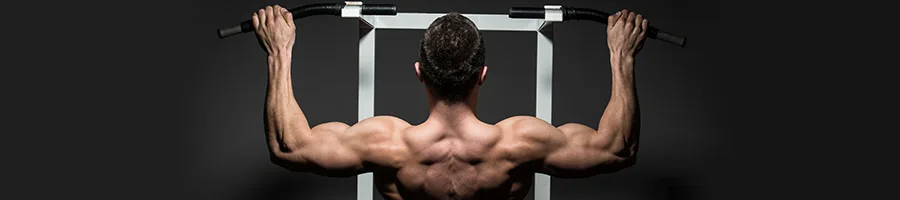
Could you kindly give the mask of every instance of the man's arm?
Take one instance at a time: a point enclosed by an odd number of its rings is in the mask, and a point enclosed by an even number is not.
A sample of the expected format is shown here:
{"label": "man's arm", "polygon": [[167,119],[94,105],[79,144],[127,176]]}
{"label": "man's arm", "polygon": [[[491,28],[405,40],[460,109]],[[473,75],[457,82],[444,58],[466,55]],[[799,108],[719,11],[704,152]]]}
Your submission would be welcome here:
{"label": "man's arm", "polygon": [[532,136],[525,139],[542,145],[543,156],[539,172],[557,177],[568,178],[586,177],[598,174],[615,172],[635,164],[638,145],[638,137],[640,121],[633,69],[634,65],[634,56],[639,49],[643,40],[647,23],[640,15],[623,10],[615,15],[610,16],[608,26],[608,37],[611,57],[612,79],[611,97],[599,123],[597,130],[581,124],[569,123],[556,128],[545,122],[541,121],[524,122],[519,131],[524,134]]}
{"label": "man's arm", "polygon": [[292,47],[294,43],[295,28],[291,13],[279,6],[270,6],[255,13],[252,18],[259,40],[268,55],[268,80],[265,104],[265,113],[264,117],[267,142],[272,162],[293,171],[308,172],[331,177],[347,177],[367,172],[366,164],[390,164],[391,159],[399,154],[386,154],[401,148],[396,148],[398,143],[393,135],[397,133],[396,128],[402,125],[398,118],[376,117],[364,120],[351,127],[346,124],[338,122],[325,123],[311,128],[304,114],[296,101],[292,87],[291,70]]}

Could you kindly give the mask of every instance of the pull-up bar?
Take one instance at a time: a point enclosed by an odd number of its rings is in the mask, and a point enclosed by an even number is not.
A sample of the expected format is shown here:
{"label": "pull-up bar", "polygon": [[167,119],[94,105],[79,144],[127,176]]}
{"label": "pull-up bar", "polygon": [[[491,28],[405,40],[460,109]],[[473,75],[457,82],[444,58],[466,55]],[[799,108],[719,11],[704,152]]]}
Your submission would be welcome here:
{"label": "pull-up bar", "polygon": [[[366,5],[355,0],[342,3],[311,4],[289,9],[295,20],[314,15],[332,15],[347,18],[357,18],[360,22],[360,31],[358,47],[359,64],[358,101],[358,121],[374,116],[375,62],[375,34],[379,29],[424,30],[437,18],[447,13],[397,13],[395,5],[389,4],[378,4]],[[553,24],[570,20],[589,20],[606,24],[609,14],[590,9],[566,7],[558,5],[548,5],[543,8],[515,7],[510,9],[508,14],[461,14],[467,17],[482,31],[523,31],[536,33],[536,76],[535,117],[551,123],[553,70],[553,34],[546,34],[553,29]],[[373,173],[357,175],[357,200],[371,200],[373,196]],[[534,173],[534,200],[550,200],[550,177],[544,174]],[[662,31],[654,27],[648,27],[648,37],[664,41],[684,48],[685,38]],[[220,39],[230,36],[253,31],[252,22],[248,20],[231,27],[219,29],[218,34]]]}
{"label": "pull-up bar", "polygon": [[[362,2],[355,2],[350,1],[343,3],[328,3],[310,4],[290,9],[288,10],[294,15],[294,20],[315,15],[330,15],[348,17],[357,17],[363,15],[397,15],[396,6],[392,4],[362,4]],[[508,18],[541,19],[559,18],[558,21],[582,20],[588,20],[601,23],[606,25],[609,13],[587,8],[566,7],[557,5],[549,5],[542,8],[538,7],[513,7],[509,9]],[[649,38],[660,40],[683,48],[685,46],[686,38],[659,29],[653,26],[649,26],[647,32]],[[252,22],[249,20],[227,28],[222,28],[218,30],[219,39],[239,34],[253,31]]]}

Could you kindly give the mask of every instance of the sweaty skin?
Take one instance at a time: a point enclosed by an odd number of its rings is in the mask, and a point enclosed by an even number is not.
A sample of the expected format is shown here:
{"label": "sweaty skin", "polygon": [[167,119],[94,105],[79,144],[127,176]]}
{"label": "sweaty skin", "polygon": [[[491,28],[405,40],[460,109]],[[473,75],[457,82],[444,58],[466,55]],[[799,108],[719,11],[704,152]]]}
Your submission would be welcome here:
{"label": "sweaty skin", "polygon": [[[265,105],[265,133],[272,163],[297,172],[307,172],[330,177],[349,177],[368,172],[374,172],[376,188],[387,199],[522,199],[532,186],[534,172],[561,178],[578,178],[619,171],[634,164],[638,147],[639,115],[633,73],[634,57],[641,48],[648,22],[640,15],[624,10],[610,16],[607,30],[612,76],[612,95],[596,130],[584,125],[571,123],[556,127],[540,119],[529,116],[514,116],[493,125],[482,122],[474,114],[479,86],[474,88],[468,100],[462,103],[451,104],[435,99],[429,90],[430,115],[423,124],[412,125],[399,118],[388,116],[377,116],[363,120],[351,126],[338,122],[323,123],[311,128],[304,114],[294,98],[290,68],[296,29],[289,11],[279,6],[269,6],[253,14],[252,19],[258,38],[268,57],[268,81]],[[487,67],[484,67],[478,85],[484,83]]]}

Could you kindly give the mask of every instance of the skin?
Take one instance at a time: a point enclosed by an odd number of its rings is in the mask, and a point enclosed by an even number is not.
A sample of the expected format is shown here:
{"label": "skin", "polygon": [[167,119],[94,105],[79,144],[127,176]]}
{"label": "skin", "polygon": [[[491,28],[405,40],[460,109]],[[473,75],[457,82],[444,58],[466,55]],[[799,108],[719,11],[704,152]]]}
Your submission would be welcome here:
{"label": "skin", "polygon": [[[570,123],[557,127],[533,116],[514,116],[492,125],[482,122],[474,115],[477,103],[478,88],[485,82],[488,67],[483,67],[478,82],[466,101],[450,104],[440,100],[425,86],[431,113],[423,124],[412,125],[401,119],[390,116],[376,116],[361,121],[351,126],[338,122],[325,123],[310,127],[304,114],[295,100],[290,69],[296,27],[289,11],[277,5],[261,9],[251,17],[260,43],[267,54],[268,78],[265,106],[265,133],[272,162],[291,171],[312,173],[330,177],[350,177],[374,171],[376,188],[387,199],[522,199],[531,187],[534,173],[541,173],[560,178],[580,178],[619,171],[635,164],[638,147],[639,115],[634,76],[634,57],[641,49],[648,21],[638,14],[623,10],[609,17],[607,32],[612,76],[612,94],[596,130],[581,124]],[[414,66],[420,81],[422,81],[417,62]]]}

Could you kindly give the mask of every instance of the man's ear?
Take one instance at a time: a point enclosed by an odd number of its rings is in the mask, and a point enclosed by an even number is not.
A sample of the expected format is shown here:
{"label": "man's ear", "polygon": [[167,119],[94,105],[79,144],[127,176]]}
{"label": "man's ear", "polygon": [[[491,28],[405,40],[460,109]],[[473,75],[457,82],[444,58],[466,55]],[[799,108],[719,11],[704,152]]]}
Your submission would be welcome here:
{"label": "man's ear", "polygon": [[417,78],[420,82],[424,82],[422,78],[420,68],[420,64],[419,62],[415,62],[414,66]]}
{"label": "man's ear", "polygon": [[483,66],[479,79],[479,85],[482,85],[485,81],[487,77],[487,72],[488,68],[487,66]]}

